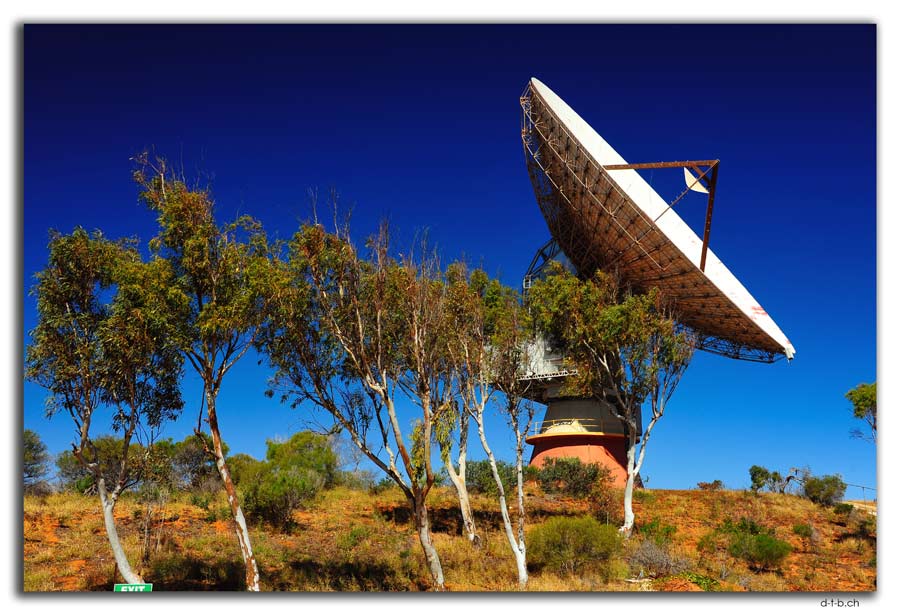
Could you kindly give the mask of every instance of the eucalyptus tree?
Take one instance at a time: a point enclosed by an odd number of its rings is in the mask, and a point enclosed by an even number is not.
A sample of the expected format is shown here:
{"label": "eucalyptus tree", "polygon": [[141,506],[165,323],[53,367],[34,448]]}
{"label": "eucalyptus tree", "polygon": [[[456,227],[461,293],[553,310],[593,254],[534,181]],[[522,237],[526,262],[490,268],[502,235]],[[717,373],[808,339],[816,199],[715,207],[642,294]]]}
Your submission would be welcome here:
{"label": "eucalyptus tree", "polygon": [[[464,265],[457,263],[447,269],[448,292],[446,321],[448,352],[455,383],[464,413],[474,421],[498,491],[499,506],[507,539],[516,561],[519,586],[524,589],[528,580],[524,526],[524,494],[522,482],[522,456],[524,435],[520,430],[519,387],[508,383],[510,376],[515,380],[522,360],[518,316],[519,311],[515,293],[495,279],[491,279],[481,270],[467,271]],[[498,379],[503,379],[503,385],[511,394],[503,407],[517,437],[517,532],[513,528],[504,487],[493,451],[488,441],[485,428],[485,410],[498,389]]]}
{"label": "eucalyptus tree", "polygon": [[[390,256],[386,228],[369,241],[368,256],[361,256],[353,245],[346,224],[338,225],[332,234],[317,224],[304,224],[287,245],[287,253],[273,286],[272,316],[267,327],[263,346],[275,371],[272,385],[293,408],[307,402],[328,413],[366,457],[400,487],[406,497],[435,589],[444,589],[443,569],[432,539],[426,499],[435,479],[431,461],[432,432],[441,415],[448,407],[444,389],[436,381],[439,375],[434,359],[440,356],[437,323],[441,308],[441,284],[430,277],[430,266],[407,259],[404,263]],[[421,414],[411,429],[404,430],[398,408],[405,394],[411,396]]]}
{"label": "eucalyptus tree", "polygon": [[[634,521],[632,498],[635,480],[643,464],[652,430],[663,415],[665,408],[692,356],[695,343],[693,335],[679,326],[656,288],[640,295],[620,288],[612,277],[599,272],[589,279],[580,279],[557,265],[544,280],[536,281],[528,293],[529,305],[539,330],[564,348],[567,360],[577,368],[577,373],[567,385],[569,389],[612,404],[614,414],[623,424],[626,442],[627,474],[624,495],[624,521],[621,532],[630,536]],[[648,406],[650,417],[642,433],[637,432],[642,406]]]}
{"label": "eucalyptus tree", "polygon": [[44,443],[37,432],[26,428],[23,433],[23,485],[26,492],[33,491],[43,484],[49,469],[50,456]]}
{"label": "eucalyptus tree", "polygon": [[[515,546],[510,543],[518,564],[521,557],[520,578],[520,587],[524,588],[527,578],[527,572],[525,532],[526,520],[524,485],[524,459],[525,439],[534,421],[536,406],[526,396],[535,381],[523,378],[523,367],[529,363],[529,350],[532,346],[533,329],[529,314],[522,304],[522,295],[510,287],[503,287],[499,292],[493,293],[494,299],[485,302],[488,327],[486,329],[490,351],[489,356],[491,381],[501,395],[496,402],[512,433],[515,443],[516,495],[516,523]],[[495,482],[499,478],[495,472]],[[487,299],[493,294],[486,294]]]}
{"label": "eucalyptus tree", "polygon": [[852,437],[863,439],[875,443],[877,434],[877,382],[871,383],[862,383],[845,394],[845,398],[851,402],[853,414],[855,418],[864,420],[871,432],[871,436],[867,436],[861,431],[856,429],[851,432]]}
{"label": "eucalyptus tree", "polygon": [[178,297],[184,308],[179,313],[178,338],[183,355],[202,380],[203,390],[196,433],[203,443],[201,421],[205,405],[205,421],[209,428],[212,445],[204,448],[214,459],[227,496],[241,553],[245,566],[245,585],[249,591],[259,591],[259,575],[245,518],[227,464],[216,404],[225,375],[256,343],[265,318],[267,287],[271,280],[272,268],[267,239],[258,222],[248,216],[241,216],[233,222],[220,225],[215,219],[213,197],[207,188],[191,186],[168,169],[164,160],[152,160],[145,154],[138,157],[134,178],[141,189],[140,199],[157,215],[160,233],[150,242],[153,251],[169,262],[173,271],[171,293]]}
{"label": "eucalyptus tree", "polygon": [[[98,231],[91,235],[79,227],[70,235],[51,234],[48,266],[37,275],[36,293],[38,309],[38,324],[31,332],[32,341],[26,353],[26,377],[48,389],[47,408],[48,417],[65,411],[74,423],[76,435],[71,454],[92,477],[101,502],[106,532],[120,573],[129,584],[143,581],[132,569],[120,541],[113,511],[121,493],[134,479],[134,462],[128,459],[134,440],[143,435],[152,438],[164,421],[175,418],[182,406],[178,383],[182,365],[177,346],[171,343],[171,315],[179,309],[169,291],[173,275],[166,262],[157,259],[143,264],[132,244],[108,241]],[[97,413],[110,408],[111,429],[121,435],[113,467],[106,467],[90,432]]]}

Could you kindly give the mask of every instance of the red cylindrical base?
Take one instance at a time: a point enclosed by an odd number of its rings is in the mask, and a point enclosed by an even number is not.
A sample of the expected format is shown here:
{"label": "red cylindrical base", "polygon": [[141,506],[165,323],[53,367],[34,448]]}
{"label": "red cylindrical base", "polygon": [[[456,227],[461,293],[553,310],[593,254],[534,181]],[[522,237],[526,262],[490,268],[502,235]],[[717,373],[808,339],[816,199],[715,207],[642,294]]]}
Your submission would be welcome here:
{"label": "red cylindrical base", "polygon": [[530,465],[541,467],[547,458],[559,458],[572,457],[577,458],[583,463],[595,463],[606,467],[610,470],[615,487],[624,487],[627,477],[627,463],[625,441],[624,437],[592,434],[569,434],[563,435],[546,434],[529,437],[528,442],[534,445]]}

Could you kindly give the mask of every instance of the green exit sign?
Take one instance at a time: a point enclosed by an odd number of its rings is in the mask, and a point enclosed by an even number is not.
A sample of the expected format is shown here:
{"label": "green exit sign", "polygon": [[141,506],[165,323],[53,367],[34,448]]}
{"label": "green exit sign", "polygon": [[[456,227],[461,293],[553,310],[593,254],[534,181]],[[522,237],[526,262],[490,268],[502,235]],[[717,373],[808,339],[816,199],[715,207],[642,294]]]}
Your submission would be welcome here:
{"label": "green exit sign", "polygon": [[114,584],[114,592],[152,592],[153,583],[146,583],[144,584]]}

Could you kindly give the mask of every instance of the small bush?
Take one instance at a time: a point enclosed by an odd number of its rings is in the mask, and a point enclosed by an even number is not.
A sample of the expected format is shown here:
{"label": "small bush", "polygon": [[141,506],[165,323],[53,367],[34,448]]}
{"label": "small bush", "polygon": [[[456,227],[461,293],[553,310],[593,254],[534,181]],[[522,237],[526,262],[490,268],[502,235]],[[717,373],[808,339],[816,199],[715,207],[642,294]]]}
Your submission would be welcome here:
{"label": "small bush", "polygon": [[793,533],[798,536],[806,540],[810,539],[813,534],[813,528],[808,524],[796,524],[793,528]]}
{"label": "small bush", "polygon": [[728,534],[742,534],[759,535],[765,533],[771,533],[771,530],[769,530],[754,520],[747,517],[743,517],[737,522],[730,519],[725,520],[719,529]]}
{"label": "small bush", "polygon": [[660,546],[664,546],[670,543],[672,538],[678,529],[675,526],[664,524],[657,518],[653,518],[650,522],[638,527],[639,533]]}
{"label": "small bush", "polygon": [[[489,495],[497,495],[499,492],[490,467],[490,462],[486,460],[468,462],[466,469],[466,485],[472,493],[479,493]],[[517,481],[515,465],[501,461],[497,461],[497,469],[508,498],[515,488]]]}
{"label": "small bush", "polygon": [[729,548],[729,552],[732,556],[744,559],[753,569],[762,570],[778,567],[792,550],[788,543],[768,534],[756,534],[742,533],[733,535]]}
{"label": "small bush", "polygon": [[720,541],[721,533],[717,531],[711,531],[701,537],[697,544],[697,549],[699,553],[710,554],[714,553],[718,550]]}
{"label": "small bush", "polygon": [[208,509],[210,503],[213,497],[212,493],[204,492],[192,492],[189,497],[189,501],[191,505],[204,509]]}
{"label": "small bush", "polygon": [[711,482],[698,482],[697,485],[698,489],[705,491],[719,491],[723,489],[724,485],[722,481],[718,479]]}
{"label": "small bush", "polygon": [[614,490],[610,481],[601,481],[596,483],[588,497],[590,512],[597,519],[607,524],[617,521],[621,521],[622,517],[622,502],[620,493]]}
{"label": "small bush", "polygon": [[244,493],[244,510],[248,517],[269,522],[283,529],[291,529],[293,512],[312,500],[325,485],[326,479],[315,471],[307,468],[277,468],[269,467],[257,475],[257,481],[247,487]]}
{"label": "small bush", "polygon": [[338,545],[341,549],[346,551],[351,549],[358,545],[372,534],[372,530],[366,526],[356,525],[345,535],[341,536],[338,540]]}
{"label": "small bush", "polygon": [[833,509],[834,513],[841,516],[848,516],[853,513],[854,509],[853,505],[849,503],[842,502],[835,505]]}
{"label": "small bush", "polygon": [[776,538],[773,530],[762,525],[752,519],[745,517],[736,521],[728,519],[715,529],[702,537],[698,543],[698,551],[707,555],[717,553],[721,549],[725,549],[731,556],[745,560],[753,569],[762,570],[777,567],[792,550],[788,543]]}
{"label": "small bush", "polygon": [[373,495],[378,495],[386,492],[392,489],[399,489],[397,484],[392,478],[384,477],[371,485],[368,492]]}
{"label": "small bush", "polygon": [[612,484],[612,477],[609,468],[595,464],[583,464],[578,458],[548,458],[538,473],[538,479],[543,490],[547,493],[557,493],[576,498],[585,498],[590,495],[598,483]]}
{"label": "small bush", "polygon": [[529,561],[539,568],[546,568],[562,574],[572,574],[589,571],[596,572],[608,577],[611,571],[610,560],[619,552],[621,545],[619,534],[613,526],[605,525],[590,517],[573,518],[567,517],[553,517],[530,531],[528,536]]}
{"label": "small bush", "polygon": [[827,506],[831,506],[837,504],[843,497],[846,489],[846,485],[839,474],[816,477],[811,477],[807,478],[804,484],[804,495],[809,499],[815,503]]}
{"label": "small bush", "polygon": [[715,592],[720,590],[720,582],[714,579],[703,575],[692,572],[686,572],[680,575],[683,578],[697,585],[705,592]]}
{"label": "small bush", "polygon": [[659,577],[675,575],[685,571],[690,568],[690,563],[686,558],[674,556],[667,547],[652,540],[647,539],[642,541],[629,559],[632,569],[638,574],[642,572],[650,577]]}

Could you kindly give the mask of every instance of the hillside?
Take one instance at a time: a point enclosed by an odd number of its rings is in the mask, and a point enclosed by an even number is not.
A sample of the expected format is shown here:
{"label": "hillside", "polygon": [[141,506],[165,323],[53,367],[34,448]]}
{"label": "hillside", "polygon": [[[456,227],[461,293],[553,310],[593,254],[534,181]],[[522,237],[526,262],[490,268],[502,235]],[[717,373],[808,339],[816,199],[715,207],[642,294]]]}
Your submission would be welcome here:
{"label": "hillside", "polygon": [[[791,495],[758,494],[740,491],[642,490],[635,495],[638,532],[622,545],[603,575],[589,571],[568,575],[532,566],[529,591],[874,591],[876,584],[874,516],[859,509],[836,511]],[[376,494],[342,487],[327,492],[313,507],[295,514],[295,526],[289,533],[264,526],[253,526],[251,535],[259,563],[263,590],[293,591],[428,590],[429,578],[399,490]],[[126,495],[116,509],[121,534],[133,565],[159,590],[241,590],[242,565],[223,498],[206,502],[180,495],[154,512],[155,522],[147,529],[145,505]],[[96,499],[78,495],[56,494],[44,497],[26,496],[24,504],[24,591],[109,591],[118,580]],[[458,514],[451,490],[439,487],[430,498],[436,546],[442,559],[450,591],[515,591],[515,569],[494,499],[478,494],[473,499],[484,545],[476,550],[458,535]],[[792,551],[779,565],[757,569],[731,554],[714,528],[748,519],[790,544]],[[529,530],[556,515],[586,516],[592,509],[586,501],[547,496],[535,485],[529,485]],[[616,507],[607,512],[593,508],[595,517],[615,523]],[[795,526],[808,526],[806,535]]]}

